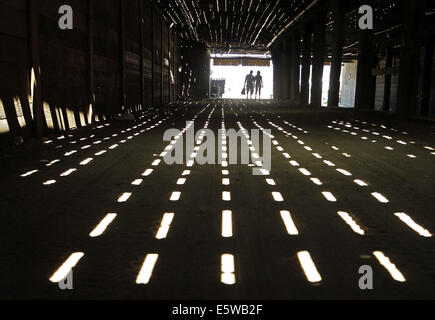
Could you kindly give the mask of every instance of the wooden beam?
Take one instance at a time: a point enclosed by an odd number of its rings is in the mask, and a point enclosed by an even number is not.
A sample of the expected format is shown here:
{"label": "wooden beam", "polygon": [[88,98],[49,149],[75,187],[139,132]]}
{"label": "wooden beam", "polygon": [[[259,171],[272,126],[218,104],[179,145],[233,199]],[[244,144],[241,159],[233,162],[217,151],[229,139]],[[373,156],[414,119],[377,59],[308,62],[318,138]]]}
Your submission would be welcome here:
{"label": "wooden beam", "polygon": [[310,24],[306,24],[305,27],[302,46],[303,46],[302,53],[302,67],[301,82],[301,86],[300,103],[304,105],[308,105],[309,101],[309,84],[311,69],[311,57],[312,51],[311,53],[312,43],[312,30]]}
{"label": "wooden beam", "polygon": [[340,82],[342,62],[344,39],[345,8],[343,0],[331,0],[332,7],[332,11],[334,23],[333,26],[333,36],[331,69],[330,74],[329,84],[328,103],[328,107],[338,107],[339,103],[339,98]]}

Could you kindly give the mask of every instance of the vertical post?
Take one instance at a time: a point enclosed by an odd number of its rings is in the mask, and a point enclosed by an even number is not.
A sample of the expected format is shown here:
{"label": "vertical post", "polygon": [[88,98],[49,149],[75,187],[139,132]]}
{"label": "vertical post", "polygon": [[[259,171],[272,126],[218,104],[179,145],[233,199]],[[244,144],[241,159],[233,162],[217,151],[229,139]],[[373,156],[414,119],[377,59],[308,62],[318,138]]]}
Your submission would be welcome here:
{"label": "vertical post", "polygon": [[433,71],[433,66],[434,44],[430,41],[426,44],[425,51],[424,71],[423,80],[423,86],[421,112],[421,116],[425,117],[429,116],[429,107],[431,96],[432,75]]}
{"label": "vertical post", "polygon": [[278,99],[278,88],[279,78],[278,74],[279,70],[278,59],[278,53],[275,47],[272,51],[272,60],[274,69],[273,70],[273,96],[275,100]]}
{"label": "vertical post", "polygon": [[400,64],[398,88],[398,97],[397,112],[402,115],[416,115],[419,71],[420,49],[421,45],[419,37],[421,26],[421,22],[424,16],[425,0],[414,1],[410,0],[402,0],[403,12],[403,27],[402,42],[400,58]]}
{"label": "vertical post", "polygon": [[375,101],[375,95],[376,77],[372,75],[372,69],[374,66],[374,55],[375,53],[373,49],[374,43],[374,34],[373,30],[360,30],[360,37],[358,58],[357,77],[356,86],[355,109],[367,109],[371,110],[374,109]]}
{"label": "vertical post", "polygon": [[[88,0],[88,85],[89,103],[89,107],[95,108],[96,96],[95,98],[94,69],[94,63],[93,59],[94,53],[94,38],[93,15],[93,0]],[[87,124],[91,124],[93,120],[93,116],[90,120],[87,116],[85,120],[91,122]],[[87,111],[90,112],[90,110]]]}
{"label": "vertical post", "polygon": [[[43,137],[46,125],[45,124],[45,118],[43,109],[42,96],[41,74],[39,50],[39,19],[38,4],[32,0],[28,0],[27,2],[29,26],[29,39],[30,73],[33,69],[34,80],[31,84],[33,91],[33,110],[35,125],[35,133],[37,137]],[[32,76],[29,77],[31,80]]]}
{"label": "vertical post", "polygon": [[155,106],[155,53],[155,9],[153,4],[151,9],[152,13],[152,31],[151,29],[152,37],[152,44],[151,53],[152,63],[151,70],[152,68],[151,87],[151,91],[152,105]]}
{"label": "vertical post", "polygon": [[332,11],[334,23],[333,32],[332,58],[331,65],[330,79],[329,84],[328,103],[328,107],[338,107],[339,103],[339,97],[340,83],[342,60],[344,40],[344,29],[345,17],[344,2],[341,0],[332,0]]}
{"label": "vertical post", "polygon": [[143,110],[145,106],[144,87],[145,83],[144,82],[144,37],[143,26],[144,22],[143,11],[143,0],[138,0],[139,14],[139,28],[140,42],[139,40],[140,46],[140,78],[141,78],[140,82],[141,88],[140,86],[141,106],[142,110]]}
{"label": "vertical post", "polygon": [[289,101],[292,97],[292,92],[291,88],[292,80],[291,74],[292,76],[292,36],[287,36],[289,37],[285,37],[281,52],[283,59],[281,70],[281,83],[282,85],[281,98]]}
{"label": "vertical post", "polygon": [[164,27],[164,19],[162,18],[160,19],[161,23],[161,52],[160,57],[161,61],[161,84],[160,82],[161,90],[161,104],[163,107],[164,103],[164,31],[163,33]]}
{"label": "vertical post", "polygon": [[125,41],[125,25],[124,21],[125,17],[124,6],[124,0],[120,0],[119,2],[120,10],[120,29],[119,27],[120,33],[120,67],[121,81],[120,85],[121,97],[121,107],[122,109],[126,108],[126,100],[125,79],[125,61],[124,57]]}
{"label": "vertical post", "polygon": [[291,72],[291,94],[293,102],[298,103],[300,102],[300,80],[301,48],[301,39],[299,34],[295,33],[292,38],[292,49]]}
{"label": "vertical post", "polygon": [[306,23],[303,37],[302,62],[301,86],[300,101],[302,105],[309,105],[309,88],[310,90],[309,84],[311,69],[311,57],[312,35],[311,26]]}
{"label": "vertical post", "polygon": [[322,82],[324,65],[325,47],[325,41],[326,19],[326,11],[323,7],[318,14],[314,28],[313,47],[313,64],[312,77],[311,100],[311,105],[316,106],[321,106],[322,101]]}
{"label": "vertical post", "polygon": [[[383,104],[383,110],[384,112],[388,112],[390,111],[391,91],[391,87],[392,77],[391,72],[387,72],[385,75],[384,95]],[[392,68],[393,64],[393,56],[394,52],[392,46],[388,46],[386,52],[386,66],[387,70]]]}
{"label": "vertical post", "polygon": [[168,101],[170,104],[171,100],[171,93],[172,91],[171,80],[172,62],[172,54],[171,45],[172,41],[171,36],[171,32],[169,26],[168,27],[168,57],[169,61],[168,66]]}

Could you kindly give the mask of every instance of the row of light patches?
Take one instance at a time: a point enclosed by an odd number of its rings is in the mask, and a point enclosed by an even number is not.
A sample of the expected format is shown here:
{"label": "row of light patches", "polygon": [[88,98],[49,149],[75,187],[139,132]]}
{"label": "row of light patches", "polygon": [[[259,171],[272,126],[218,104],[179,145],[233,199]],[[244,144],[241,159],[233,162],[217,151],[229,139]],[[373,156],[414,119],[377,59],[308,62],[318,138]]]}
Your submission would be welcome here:
{"label": "row of light patches", "polygon": [[[148,119],[140,124],[136,126],[128,128],[112,135],[112,137],[108,137],[102,140],[105,141],[110,140],[111,138],[115,138],[119,136],[119,134],[129,134],[130,131],[138,130],[134,135],[130,135],[126,140],[121,140],[120,142],[121,144],[133,139],[133,137],[150,130],[158,126],[162,123],[170,118],[178,108],[171,112],[166,112],[163,116],[167,117],[155,124],[139,132],[139,129],[147,123],[159,118],[159,114],[153,117]],[[73,150],[68,152],[63,156],[68,157],[74,154],[77,154],[78,150]],[[81,165],[85,165],[92,161],[91,158],[89,158],[82,161]],[[61,161],[58,159],[47,164],[47,167],[49,167],[56,163]],[[99,156],[107,152],[106,150],[101,150],[94,155]],[[115,149],[119,146],[116,144],[109,147],[109,151]],[[88,149],[91,147],[88,145],[81,148],[84,150]],[[93,144],[98,145],[103,141],[99,140]],[[36,170],[32,173],[37,172]],[[95,135],[90,136],[94,137]]]}
{"label": "row of light patches", "polygon": [[[105,154],[109,151],[117,149],[120,145],[132,140],[136,137],[146,132],[159,126],[169,118],[164,118],[164,119],[157,122],[157,123],[150,126],[135,133],[123,140],[119,141],[119,144],[115,144],[109,147],[108,146],[108,150],[104,149],[95,153],[96,158]],[[76,168],[71,168],[58,175],[61,177],[66,177],[79,170]],[[94,157],[89,157],[80,162],[79,165],[83,167],[89,164],[94,161]],[[43,181],[43,185],[47,186],[55,184],[57,182],[55,179],[51,179],[44,182]],[[136,129],[140,127],[140,125],[132,128],[126,129],[129,131]],[[118,133],[113,136],[118,136]]]}
{"label": "row of light patches", "polygon": [[[432,235],[428,230],[416,223],[413,219],[403,212],[393,214],[397,217],[410,228],[416,232],[421,236],[427,238],[433,237]],[[372,192],[371,195],[377,200],[381,203],[385,204],[390,202],[384,195],[378,192]],[[323,160],[323,157],[317,153],[312,153],[316,158],[322,160],[324,164],[331,168],[335,168],[336,167],[334,163],[328,160]],[[337,172],[347,177],[352,177],[352,173],[347,170],[341,169],[336,169]],[[368,187],[369,184],[363,180],[357,179],[353,181],[358,185],[362,187]],[[313,151],[309,146],[303,146],[308,151]],[[288,135],[282,130],[274,124],[270,123],[273,125],[285,134]],[[303,141],[298,140],[299,144],[304,145]]]}
{"label": "row of light patches", "polygon": [[[300,265],[307,279],[311,283],[319,283],[323,280],[315,264],[309,251],[304,250],[298,252],[297,255]],[[291,236],[298,236],[299,232],[294,222],[290,211],[286,210],[280,210],[280,215],[285,227],[286,231]],[[285,200],[281,192],[275,190],[277,185],[276,180],[270,177],[270,173],[266,170],[262,170],[263,175],[267,176],[266,181],[267,185],[273,187],[275,191],[272,191],[271,194],[274,201],[278,203],[285,204]],[[258,151],[252,145],[249,135],[245,134],[247,142],[250,146],[251,155],[253,159],[258,159]],[[263,133],[269,135],[272,140],[275,137],[271,135],[262,129]],[[243,125],[239,122],[239,127],[244,131]]]}
{"label": "row of light patches", "polygon": [[[221,127],[222,131],[221,136],[221,153],[223,161],[222,162],[222,189],[223,187],[222,199],[225,203],[229,203],[231,200],[231,195],[230,191],[225,191],[230,185],[230,172],[228,166],[228,150],[225,121],[225,115],[224,108],[222,108],[222,114]],[[235,259],[233,254],[226,253],[221,256],[221,283],[228,285],[233,285],[236,283],[235,270]],[[233,211],[227,209],[222,211],[222,221],[221,225],[222,229],[221,234],[223,238],[229,238],[233,237]]]}
{"label": "row of light patches", "polygon": [[[158,113],[158,110],[152,107],[150,108],[144,112],[145,111],[142,111],[143,115],[139,116],[139,120],[141,120],[154,114]],[[60,141],[66,140],[68,138],[74,138],[74,134],[68,134],[67,136],[63,135],[58,136],[55,140]],[[90,129],[95,130],[104,128],[110,126],[110,122],[105,124],[99,125],[93,125],[95,126]],[[79,140],[84,141],[91,138],[95,137],[95,134],[90,135],[90,136],[79,139]],[[56,141],[50,140],[48,140],[43,143],[47,144],[52,144]],[[76,141],[71,141],[70,144],[75,144],[78,142]],[[173,110],[174,112],[178,110],[178,107]],[[56,146],[59,147],[63,147],[63,145],[59,145],[61,146]],[[97,123],[100,120],[96,120]],[[157,116],[153,118],[154,120]],[[148,119],[151,120],[153,119]]]}
{"label": "row of light patches", "polygon": [[[136,279],[136,284],[141,285],[145,285],[149,283],[151,279],[153,271],[157,262],[159,255],[158,253],[147,254]],[[175,216],[175,213],[164,213],[160,226],[156,234],[156,239],[161,240],[166,239]],[[169,152],[173,149],[185,132],[191,127],[198,116],[198,113],[193,119],[171,142],[160,155],[160,157],[164,157]],[[181,176],[177,181],[178,186],[186,184],[187,178],[191,173],[191,170],[184,170]],[[180,200],[181,195],[181,191],[173,191],[169,200],[175,202]],[[148,176],[153,172],[153,169],[147,169],[143,175]],[[158,166],[162,159],[157,159],[153,162],[153,166]],[[199,114],[203,112],[207,108],[204,108]],[[189,165],[194,166],[190,162]]]}
{"label": "row of light patches", "polygon": [[[288,122],[284,120],[282,120],[283,123],[287,125],[304,133],[305,134],[309,134],[309,132]],[[349,153],[345,152],[344,152],[340,154],[347,158],[351,158],[352,157]],[[338,152],[341,152],[340,148],[339,148],[335,146],[331,146],[331,149]],[[290,134],[284,130],[282,130],[283,133],[287,135],[292,135]],[[297,141],[299,138],[296,137]],[[278,126],[275,127],[278,128]],[[278,118],[280,118],[279,116]],[[309,150],[309,147],[308,148]]]}
{"label": "row of light patches", "polygon": [[[66,142],[68,138],[74,138],[74,136],[73,134],[69,134],[67,135],[61,135],[51,140],[46,140],[42,143],[44,144],[51,145],[55,145],[57,141],[58,142]],[[104,127],[108,127],[111,125],[108,123],[93,127],[92,130],[106,128]],[[64,147],[64,145],[56,145],[56,148],[60,148]],[[85,139],[88,139],[93,137],[95,135],[90,135],[92,136],[85,137]],[[70,142],[71,144],[75,144],[74,142]]]}
{"label": "row of light patches", "polygon": [[[348,122],[344,122],[332,121],[332,124],[350,129],[357,131],[361,131],[365,133],[370,133],[375,136],[383,138],[389,141],[394,141],[393,137],[389,135],[380,133],[375,130],[363,129]],[[329,125],[328,128],[345,133],[348,133],[354,136],[358,135],[356,132],[347,130],[348,129],[343,129],[339,127],[334,127],[333,125]],[[408,142],[401,140],[396,140],[397,143],[403,146],[410,145],[416,145],[415,141],[408,141]],[[424,146],[424,149],[430,151],[430,155],[435,155],[435,148],[428,146]],[[413,159],[418,158],[413,154],[407,154],[406,157]],[[384,148],[389,151],[394,151],[395,149],[389,145]],[[371,140],[368,137],[364,136],[360,139],[367,141]],[[387,130],[387,127],[383,125],[378,125],[382,129]],[[371,143],[376,143],[378,140],[372,140]],[[393,131],[398,132],[398,129],[390,129]],[[367,122],[359,122],[362,124],[367,124]],[[409,134],[405,132],[401,133],[405,135]],[[377,126],[376,124],[370,124],[373,126]]]}
{"label": "row of light patches", "polygon": [[[86,144],[80,147],[80,150],[87,150],[102,143],[104,141],[108,141],[118,137],[120,133],[123,134],[141,127],[147,123],[147,120],[139,125],[123,130],[119,133],[114,133],[111,137],[107,137],[101,140],[97,140],[90,144]],[[64,159],[65,159],[75,154],[78,154],[79,150],[72,150],[64,153]],[[21,177],[28,177],[40,171],[36,169],[27,172],[21,175]],[[61,159],[56,159],[51,161],[44,166],[51,167],[61,162]],[[85,137],[78,140],[82,142],[95,137],[94,133],[87,138]],[[103,154],[99,152],[94,155],[98,156]],[[148,121],[152,121],[158,117],[156,116]],[[71,144],[75,144],[79,142],[76,141],[72,141]],[[57,139],[64,138],[64,136],[62,136]],[[130,136],[128,139],[132,139]],[[138,133],[134,135],[139,135]],[[140,131],[144,132],[145,130]],[[114,148],[116,147],[111,146]]]}
{"label": "row of light patches", "polygon": [[[85,255],[83,252],[74,252],[64,262],[52,275],[49,280],[54,283],[57,283],[63,280]],[[157,262],[158,254],[148,254],[139,274],[138,279],[143,282],[148,282],[151,276],[155,263]],[[114,221],[117,217],[117,213],[109,213],[102,219],[94,229],[90,232],[89,236],[92,238],[100,237]],[[163,226],[167,225],[167,232],[169,232],[169,228],[173,218],[170,214],[164,216],[162,223],[161,230],[159,230],[156,236],[163,238],[164,231],[165,231]],[[132,192],[125,192],[119,196],[117,200],[118,203],[125,203],[130,199],[133,194]],[[174,140],[171,142],[170,146],[173,146],[184,132],[194,123],[192,121],[182,132],[180,135],[176,136]],[[148,177],[153,173],[154,169],[146,169],[141,176]],[[136,179],[131,184],[135,186],[142,185],[144,179]],[[158,158],[153,161],[151,166],[155,168],[161,163],[161,159]],[[186,170],[183,174],[186,174]],[[165,150],[167,150],[166,146]]]}
{"label": "row of light patches", "polygon": [[[333,129],[337,131],[341,131],[343,133],[347,134],[347,133],[353,136],[358,136],[358,133],[346,129],[342,129],[338,127],[334,127],[330,125],[331,126],[328,126],[329,129]],[[348,123],[343,123],[339,125],[342,125],[350,129],[359,130],[361,130],[359,127],[352,127],[352,125]],[[366,129],[362,129],[363,132],[370,133],[371,133],[376,136],[381,136],[381,134],[375,131],[371,132],[371,131]],[[385,149],[389,151],[393,151],[395,150],[393,147],[389,146],[385,146]],[[407,158],[408,157],[412,159],[418,158],[413,154],[407,154]],[[382,137],[388,140],[392,140],[394,139],[390,136],[384,135]],[[407,143],[401,140],[396,141],[403,145],[407,145]],[[366,141],[370,140],[369,138],[365,136],[364,135],[361,139]],[[379,141],[375,140],[370,141],[373,143],[377,143]],[[334,120],[333,123],[337,123]],[[411,142],[412,144],[415,142]]]}
{"label": "row of light patches", "polygon": [[[405,282],[406,280],[403,275],[384,253],[380,251],[374,251],[373,254],[377,259],[380,263],[387,270],[394,280],[401,282]],[[365,232],[357,223],[351,216],[349,213],[343,211],[339,211],[338,214],[350,227],[352,231],[361,236],[365,235]],[[302,257],[304,256],[307,261],[306,264],[312,272],[314,279],[319,278],[319,275],[314,271],[312,259],[308,258],[307,253],[303,253]],[[299,171],[305,176],[311,177],[311,172],[304,168],[299,168],[300,164],[294,160],[291,160],[290,163],[293,167],[297,167]],[[325,191],[322,193],[326,200],[332,202],[337,202],[337,200],[331,192]],[[278,151],[282,152],[285,158],[291,157],[279,144],[277,140],[274,140],[273,143]],[[319,179],[315,178],[310,178],[311,181],[317,185],[322,186],[323,184]],[[284,213],[284,216],[289,222],[287,213]],[[401,218],[404,218],[403,213]],[[301,259],[301,256],[298,257]]]}
{"label": "row of light patches", "polygon": [[[108,141],[119,136],[120,134],[124,134],[141,127],[147,123],[156,119],[160,116],[157,115],[151,118],[150,118],[138,125],[133,127],[128,128],[112,135],[111,137],[107,137],[101,140],[98,140],[89,145],[89,144],[81,146],[80,150],[73,150],[69,151],[64,154],[64,159],[78,153],[79,151],[83,150],[87,150],[94,146],[101,144],[104,141]],[[56,159],[46,164],[46,167],[50,167],[61,162],[61,159]],[[40,170],[32,170],[22,175],[22,177],[27,177],[39,171]],[[95,137],[94,133],[87,138],[86,137],[79,139],[79,143]],[[71,141],[70,144],[77,144],[77,141]],[[173,114],[171,112],[167,118],[168,118]],[[64,136],[57,138],[60,139],[64,138]],[[144,133],[144,130],[140,131]],[[96,155],[99,156],[98,152]],[[165,115],[168,113],[166,111]]]}
{"label": "row of light patches", "polygon": [[[73,134],[70,134],[66,136],[62,135],[56,138],[57,141],[61,141],[70,144],[75,145],[79,143],[79,142],[83,142],[93,138],[97,135],[93,134],[92,134],[86,137],[78,138],[74,139],[73,140],[74,136]],[[111,124],[107,123],[106,124],[98,126],[94,128],[92,128],[92,130],[105,128],[105,127],[109,127],[110,125]],[[147,113],[145,114],[138,118],[142,120],[145,116],[149,116],[150,114],[151,113]],[[56,149],[62,148],[65,146],[63,145],[60,145],[56,146]],[[50,140],[46,142],[44,143],[52,143],[54,142]],[[46,166],[50,166],[57,162],[53,162]],[[110,139],[110,137],[108,137],[104,139],[104,141]],[[97,144],[102,143],[97,141],[93,144]],[[73,141],[67,141],[69,137]],[[150,120],[154,120],[157,116],[156,116],[152,119],[148,119]]]}

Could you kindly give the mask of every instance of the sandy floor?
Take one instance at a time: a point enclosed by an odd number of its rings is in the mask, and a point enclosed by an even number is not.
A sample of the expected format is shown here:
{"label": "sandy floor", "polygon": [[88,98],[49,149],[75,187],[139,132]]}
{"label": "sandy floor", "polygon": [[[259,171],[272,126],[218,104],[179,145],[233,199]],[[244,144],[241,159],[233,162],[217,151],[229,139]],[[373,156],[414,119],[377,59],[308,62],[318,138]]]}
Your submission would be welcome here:
{"label": "sandy floor", "polygon": [[[171,105],[159,113],[150,112],[137,122],[118,122],[102,124],[65,134],[64,138],[51,137],[51,143],[34,142],[17,149],[5,151],[2,160],[0,246],[0,298],[113,299],[406,299],[435,298],[435,238],[427,236],[435,232],[434,192],[435,172],[435,131],[430,123],[406,122],[377,114],[292,108],[283,103],[250,103],[245,107],[245,101],[230,100],[225,102],[211,101]],[[209,120],[208,128],[216,132],[224,122],[226,129],[238,129],[238,122],[246,129],[270,128],[277,144],[272,146],[272,169],[269,176],[252,176],[252,167],[245,165],[195,165],[189,168],[184,165],[154,164],[169,143],[162,141],[163,133],[170,128],[182,129],[195,117],[195,129],[200,131]],[[63,290],[48,280],[70,255],[79,252],[85,253],[73,270],[74,290]],[[221,257],[224,253],[234,256],[234,285],[221,283]],[[148,285],[135,283],[148,254],[158,254]],[[372,266],[374,274],[374,290],[359,290],[359,268],[364,265]],[[322,280],[310,282],[298,256],[303,251],[308,252]],[[225,239],[221,234],[222,210],[231,210],[233,236]],[[99,237],[89,237],[90,233],[108,213],[117,213],[116,217]],[[175,213],[165,239],[155,239],[165,213]],[[288,211],[299,234],[289,234],[280,211]],[[373,253],[380,251],[391,263],[383,266]],[[401,221],[394,213],[405,213],[414,223]],[[179,201],[169,201],[173,191],[182,192]],[[231,201],[222,201],[222,191],[231,192]],[[322,192],[329,192],[336,198],[335,202],[327,201]],[[123,193],[132,193],[126,202],[116,202]],[[384,196],[389,203],[382,203],[373,196],[375,192]],[[271,192],[280,192],[284,201],[276,202]],[[185,185],[177,185],[178,178],[186,178]],[[222,185],[222,178],[230,178],[230,185]],[[131,185],[135,179],[143,179],[139,185]],[[230,171],[228,176],[222,176],[222,168]],[[148,169],[154,169],[150,175],[141,175]],[[273,179],[276,185],[269,185],[265,179]],[[337,212],[347,212],[347,221]],[[368,185],[362,186],[356,183],[357,178]],[[181,176],[187,168],[191,174]]]}

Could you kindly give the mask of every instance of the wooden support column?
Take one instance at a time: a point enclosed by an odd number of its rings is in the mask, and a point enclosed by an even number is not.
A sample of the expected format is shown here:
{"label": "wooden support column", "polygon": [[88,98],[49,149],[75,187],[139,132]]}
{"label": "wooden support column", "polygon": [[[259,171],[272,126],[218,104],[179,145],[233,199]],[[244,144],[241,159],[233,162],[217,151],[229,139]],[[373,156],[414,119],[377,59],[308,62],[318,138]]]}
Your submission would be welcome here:
{"label": "wooden support column", "polygon": [[313,60],[312,77],[311,100],[311,105],[318,107],[320,107],[322,102],[322,84],[324,64],[325,50],[325,41],[326,19],[326,10],[322,9],[318,14],[314,26],[313,49]]}
{"label": "wooden support column", "polygon": [[331,0],[332,7],[332,11],[334,23],[333,28],[333,33],[332,56],[330,77],[329,84],[328,103],[328,107],[339,107],[339,98],[340,82],[342,62],[344,39],[344,33],[345,13],[344,2],[341,0]]}
{"label": "wooden support column", "polygon": [[303,38],[302,49],[302,65],[301,84],[300,103],[303,105],[309,105],[309,94],[310,84],[309,84],[311,69],[311,57],[312,37],[312,33],[311,26],[307,24],[305,27]]}
{"label": "wooden support column", "polygon": [[409,115],[415,115],[417,108],[417,102],[419,71],[420,50],[421,46],[420,39],[421,23],[424,18],[425,0],[414,1],[412,0],[403,0],[402,3],[403,30],[402,39],[402,44],[400,52],[400,58],[397,107],[397,113],[404,116]]}
{"label": "wooden support column", "polygon": [[[40,62],[39,47],[39,6],[37,2],[32,0],[27,1],[29,28],[29,39],[30,75],[29,79],[32,79],[32,71],[33,69],[34,82],[30,84],[33,88],[33,104],[32,108],[33,108],[35,135],[40,138],[44,136],[46,127],[45,118],[43,107],[42,95],[41,74]],[[15,128],[11,127],[12,131]]]}
{"label": "wooden support column", "polygon": [[300,76],[301,54],[301,39],[299,34],[295,33],[292,38],[292,44],[291,48],[292,52],[291,68],[290,72],[291,76],[290,84],[291,90],[291,99],[296,103],[300,103]]}
{"label": "wooden support column", "polygon": [[429,116],[429,108],[431,97],[431,88],[433,81],[432,79],[433,63],[434,45],[431,39],[425,46],[425,57],[424,66],[423,85],[422,97],[421,108],[421,116],[425,117]]}
{"label": "wooden support column", "polygon": [[274,69],[273,70],[273,95],[274,99],[279,99],[279,63],[278,52],[275,47],[272,52],[272,60]]}
{"label": "wooden support column", "polygon": [[[88,90],[89,108],[93,107],[92,110],[95,110],[95,98],[94,67],[94,63],[93,59],[94,55],[94,43],[93,10],[93,0],[88,0],[88,59]],[[90,125],[94,119],[93,113],[89,120],[86,116],[86,122],[89,122]],[[92,112],[89,109],[88,112]]]}
{"label": "wooden support column", "polygon": [[[389,112],[390,110],[391,94],[391,87],[392,77],[391,73],[387,73],[385,76],[384,92],[383,107],[383,111],[385,112]],[[391,68],[393,65],[393,59],[394,51],[392,46],[388,46],[386,52],[386,68]]]}
{"label": "wooden support column", "polygon": [[292,57],[292,53],[291,46],[292,38],[289,36],[284,39],[281,51],[282,59],[283,60],[281,70],[281,83],[282,87],[281,92],[281,98],[286,100],[290,100],[292,96],[291,95],[291,72],[292,64],[291,66]]}
{"label": "wooden support column", "polygon": [[160,102],[163,107],[164,103],[164,31],[163,33],[164,27],[164,20],[165,19],[161,18],[161,48],[160,53],[161,51],[160,57],[161,61],[161,81],[160,85],[161,89],[161,100]]}
{"label": "wooden support column", "polygon": [[152,13],[152,28],[151,32],[152,36],[152,44],[151,53],[152,64],[151,68],[152,72],[151,83],[151,92],[152,106],[155,106],[155,54],[156,56],[155,47],[155,10],[153,4],[151,9]]}
{"label": "wooden support column", "polygon": [[144,87],[145,84],[144,79],[144,32],[143,27],[144,23],[143,10],[143,0],[138,0],[139,16],[139,32],[140,40],[139,38],[140,50],[140,79],[141,77],[140,84],[140,90],[141,104],[142,110],[143,110],[145,106]]}
{"label": "wooden support column", "polygon": [[126,108],[126,93],[125,84],[126,86],[125,77],[125,61],[124,57],[125,45],[125,19],[124,0],[120,0],[119,4],[120,8],[120,26],[119,30],[120,34],[120,68],[121,82],[120,84],[121,108]]}
{"label": "wooden support column", "polygon": [[356,86],[355,109],[365,109],[372,110],[374,109],[375,101],[376,77],[372,75],[372,69],[374,66],[374,35],[373,30],[361,30],[360,35],[358,59],[357,76]]}

